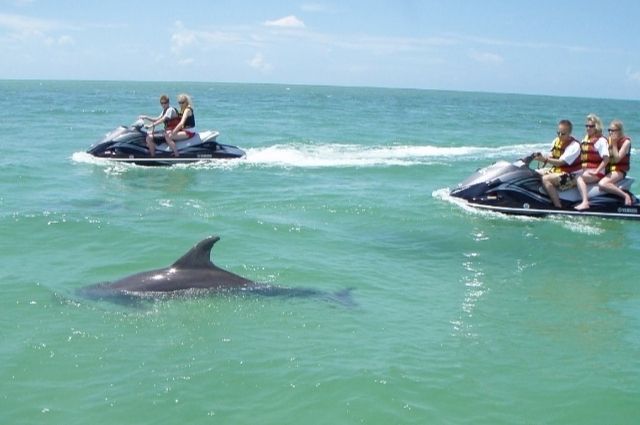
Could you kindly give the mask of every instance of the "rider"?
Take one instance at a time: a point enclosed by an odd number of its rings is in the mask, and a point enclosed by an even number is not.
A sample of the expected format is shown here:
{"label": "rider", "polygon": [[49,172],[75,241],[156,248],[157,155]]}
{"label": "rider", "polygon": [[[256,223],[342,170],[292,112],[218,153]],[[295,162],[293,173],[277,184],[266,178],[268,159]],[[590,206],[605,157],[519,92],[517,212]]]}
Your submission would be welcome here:
{"label": "rider", "polygon": [[196,135],[195,123],[195,119],[192,102],[190,98],[187,94],[180,94],[178,97],[178,102],[181,107],[180,115],[181,117],[180,121],[173,130],[165,132],[165,137],[166,141],[173,150],[176,157],[180,156],[179,155],[175,142],[188,139]]}
{"label": "rider", "polygon": [[583,171],[576,181],[582,198],[582,202],[574,207],[578,211],[589,209],[588,193],[587,184],[599,182],[605,175],[609,160],[609,144],[607,139],[602,136],[603,126],[602,121],[596,114],[589,114],[586,118],[586,134],[581,144],[581,159]]}
{"label": "rider", "polygon": [[151,121],[151,124],[144,126],[149,129],[145,140],[151,156],[155,156],[155,150],[156,146],[153,135],[155,126],[164,122],[165,134],[175,128],[180,121],[180,116],[177,110],[169,105],[169,97],[164,94],[160,96],[160,102],[162,109],[162,113],[157,117],[151,117],[144,115],[139,116],[139,119]]}
{"label": "rider", "polygon": [[633,201],[630,195],[618,187],[616,183],[626,177],[626,175],[630,168],[630,161],[631,139],[624,134],[624,127],[622,121],[618,120],[613,120],[610,124],[608,129],[609,137],[609,148],[611,160],[608,168],[608,174],[599,181],[599,188],[604,191],[622,197],[626,206],[632,205]]}
{"label": "rider", "polygon": [[558,193],[558,189],[563,190],[575,186],[575,178],[573,173],[581,169],[580,154],[580,143],[571,135],[572,129],[572,125],[571,121],[565,119],[558,122],[557,136],[553,142],[550,155],[536,154],[534,159],[545,164],[549,163],[552,167],[543,169],[538,171],[542,176],[542,182],[554,206],[558,208],[562,208]]}

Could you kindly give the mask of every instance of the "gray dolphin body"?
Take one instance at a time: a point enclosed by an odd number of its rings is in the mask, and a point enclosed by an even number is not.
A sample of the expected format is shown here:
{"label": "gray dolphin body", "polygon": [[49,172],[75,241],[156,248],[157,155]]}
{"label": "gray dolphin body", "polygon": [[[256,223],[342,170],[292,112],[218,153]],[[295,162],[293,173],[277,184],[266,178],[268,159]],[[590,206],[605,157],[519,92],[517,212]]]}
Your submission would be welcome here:
{"label": "gray dolphin body", "polygon": [[117,281],[102,283],[79,289],[79,294],[84,297],[117,301],[133,300],[147,298],[161,298],[169,295],[183,293],[197,294],[202,293],[240,291],[268,296],[303,297],[315,297],[337,302],[346,305],[353,305],[349,290],[332,293],[312,289],[298,288],[288,288],[257,283],[218,267],[210,259],[210,253],[213,245],[221,239],[217,236],[211,236],[198,243],[169,267],[147,271],[131,275]]}

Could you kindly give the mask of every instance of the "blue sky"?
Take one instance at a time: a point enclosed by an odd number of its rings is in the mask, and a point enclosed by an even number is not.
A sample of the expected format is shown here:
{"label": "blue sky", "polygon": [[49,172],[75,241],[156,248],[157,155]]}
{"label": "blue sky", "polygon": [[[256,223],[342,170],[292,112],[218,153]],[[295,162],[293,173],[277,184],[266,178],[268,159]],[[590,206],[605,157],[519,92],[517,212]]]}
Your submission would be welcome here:
{"label": "blue sky", "polygon": [[310,1],[216,1],[192,0],[181,2],[112,0],[100,2],[61,0],[0,0],[0,79],[62,79],[237,82],[397,87],[638,99],[640,94],[640,4],[637,0],[589,1],[426,0]]}

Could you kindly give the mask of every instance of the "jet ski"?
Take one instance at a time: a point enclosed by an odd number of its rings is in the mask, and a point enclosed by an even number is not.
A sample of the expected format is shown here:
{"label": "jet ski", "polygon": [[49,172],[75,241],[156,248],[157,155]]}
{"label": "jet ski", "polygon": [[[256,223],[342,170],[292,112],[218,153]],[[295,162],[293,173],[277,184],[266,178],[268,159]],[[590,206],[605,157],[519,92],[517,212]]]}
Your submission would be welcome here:
{"label": "jet ski", "polygon": [[238,147],[219,143],[216,139],[220,133],[216,131],[207,131],[201,132],[188,139],[175,142],[179,153],[178,157],[173,156],[173,151],[164,139],[164,133],[160,131],[154,132],[153,136],[156,144],[155,156],[151,156],[145,141],[147,132],[141,119],[130,126],[121,126],[107,133],[104,138],[91,146],[86,152],[96,157],[108,159],[112,161],[131,163],[150,166],[169,165],[180,163],[189,163],[217,159],[224,159],[241,158],[246,155],[244,151]]}
{"label": "jet ski", "polygon": [[588,185],[590,209],[578,211],[573,208],[582,201],[577,187],[558,192],[563,207],[559,208],[554,206],[542,184],[541,175],[529,166],[536,154],[532,154],[515,162],[499,161],[487,167],[478,170],[450,191],[451,196],[465,200],[468,205],[479,209],[495,211],[500,213],[541,217],[549,215],[588,216],[628,219],[640,219],[640,200],[630,192],[630,188],[635,179],[628,177],[617,183],[620,188],[630,194],[634,204],[628,206],[624,205],[624,199],[600,190],[597,184]]}

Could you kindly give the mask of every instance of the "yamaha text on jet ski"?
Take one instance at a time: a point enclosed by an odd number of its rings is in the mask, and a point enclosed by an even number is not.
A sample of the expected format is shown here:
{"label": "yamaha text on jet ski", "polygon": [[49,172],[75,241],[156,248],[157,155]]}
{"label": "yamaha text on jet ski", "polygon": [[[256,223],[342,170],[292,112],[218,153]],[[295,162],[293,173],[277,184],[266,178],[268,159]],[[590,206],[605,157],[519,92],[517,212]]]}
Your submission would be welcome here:
{"label": "yamaha text on jet ski", "polygon": [[593,216],[613,218],[640,219],[640,200],[629,191],[634,179],[627,177],[617,183],[618,187],[630,194],[633,202],[630,206],[624,205],[624,199],[600,190],[597,184],[588,185],[590,209],[578,211],[573,207],[581,202],[581,195],[576,187],[559,192],[562,208],[555,208],[542,185],[540,174],[529,167],[535,153],[529,156],[511,163],[504,161],[499,161],[487,167],[479,169],[449,192],[451,196],[466,200],[468,205],[481,209],[495,211],[503,213],[533,216],[545,216],[551,214],[578,216]]}
{"label": "yamaha text on jet ski", "polygon": [[224,159],[241,158],[245,156],[245,152],[236,146],[221,144],[216,141],[219,134],[217,131],[203,131],[188,139],[175,142],[180,156],[175,157],[172,150],[165,141],[163,132],[154,132],[154,141],[156,145],[155,156],[151,156],[145,141],[147,134],[142,121],[140,120],[130,126],[121,126],[106,134],[104,138],[90,147],[87,152],[96,157],[108,159],[113,161],[133,163],[140,165],[170,165],[178,163],[187,163],[217,159]]}

